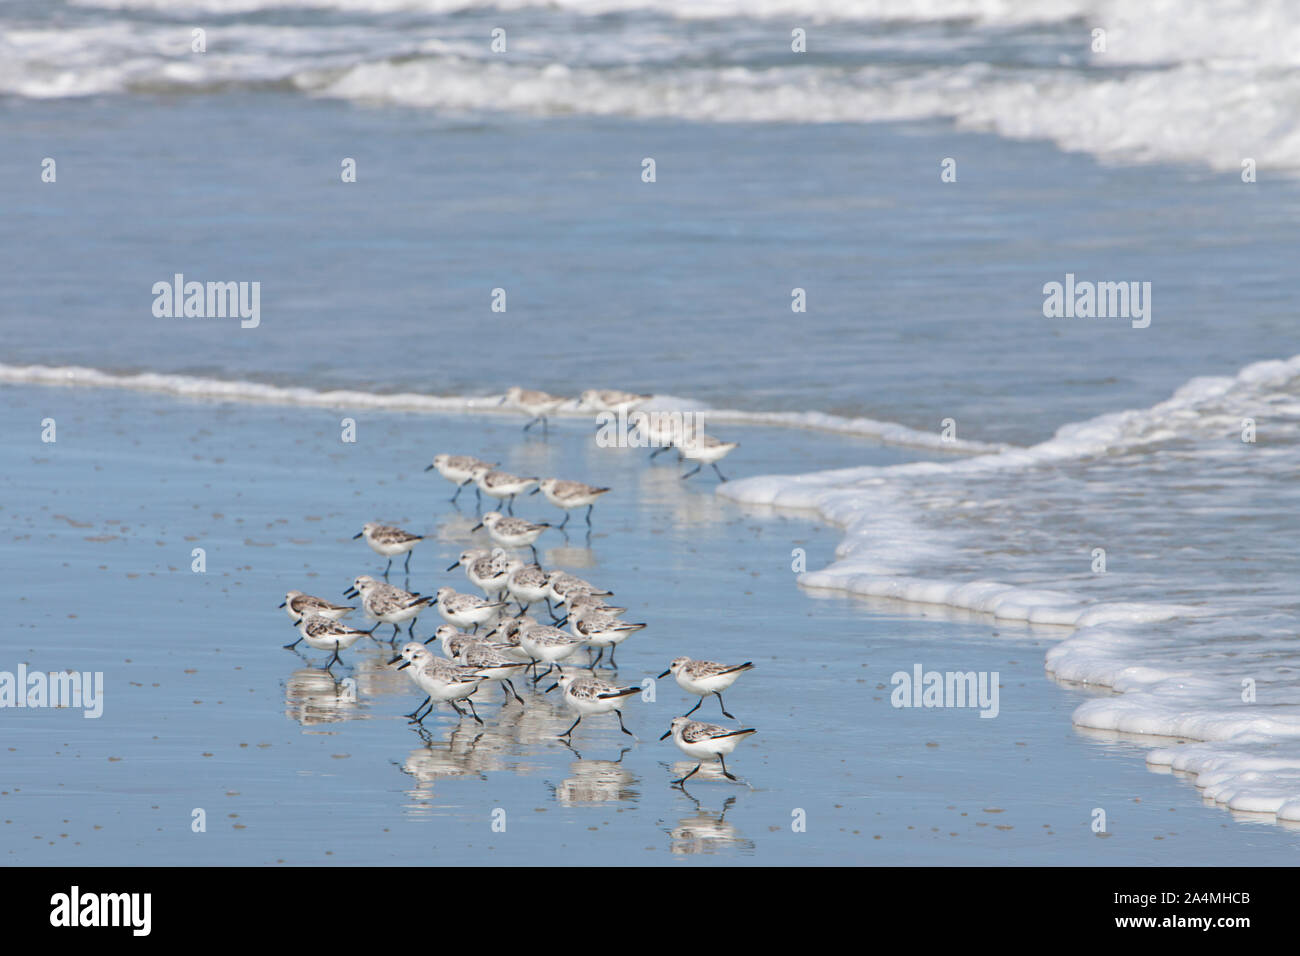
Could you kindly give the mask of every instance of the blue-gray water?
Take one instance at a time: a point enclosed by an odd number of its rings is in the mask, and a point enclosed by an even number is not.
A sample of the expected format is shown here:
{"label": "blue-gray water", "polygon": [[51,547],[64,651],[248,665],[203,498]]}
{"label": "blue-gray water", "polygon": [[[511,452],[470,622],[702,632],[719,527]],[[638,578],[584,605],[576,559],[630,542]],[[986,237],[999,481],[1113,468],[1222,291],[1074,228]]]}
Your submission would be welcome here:
{"label": "blue-gray water", "polygon": [[[730,0],[573,0],[514,9],[412,0],[19,1],[0,10],[0,356],[6,571],[17,595],[0,665],[105,671],[106,716],[5,709],[0,845],[18,862],[418,862],[429,858],[592,862],[613,851],[636,863],[694,847],[726,862],[1178,863],[1291,860],[1295,833],[1203,805],[1188,781],[1144,769],[1150,739],[1101,739],[1070,726],[1079,704],[1110,694],[1048,681],[1043,657],[1065,634],[911,603],[884,605],[798,589],[790,552],[805,547],[810,572],[835,562],[847,522],[852,559],[951,584],[990,579],[1110,601],[1175,602],[1207,613],[1122,637],[1130,648],[1098,671],[1186,676],[1217,689],[1182,710],[1219,735],[1244,677],[1260,683],[1269,732],[1221,740],[1240,803],[1299,801],[1293,477],[1300,458],[1300,378],[1246,376],[1219,403],[1211,387],[1064,461],[1032,456],[1023,470],[863,476],[796,511],[749,512],[712,494],[712,475],[681,484],[668,461],[592,447],[587,425],[567,421],[544,444],[507,418],[188,402],[170,395],[31,387],[24,365],[167,373],[324,390],[491,396],[516,383],[564,394],[614,385],[737,410],[822,412],[1025,446],[1108,412],[1151,408],[1194,379],[1296,355],[1294,70],[1276,11],[1093,2],[769,3],[763,17]],[[667,787],[679,755],[656,739],[682,699],[671,681],[626,709],[640,740],[615,768],[622,736],[611,724],[579,728],[578,758],[549,739],[568,722],[541,699],[525,724],[495,712],[483,737],[442,717],[429,721],[433,751],[397,717],[416,701],[381,649],[355,647],[358,702],[335,706],[333,688],[281,645],[293,637],[277,604],[293,586],[333,597],[372,559],[349,535],[375,518],[438,531],[437,554],[417,553],[414,588],[465,579],[443,573],[473,524],[445,508],[443,482],[419,471],[437,451],[492,453],[516,468],[615,484],[590,545],[544,550],[543,561],[605,582],[651,626],[619,652],[627,680],[657,673],[677,654],[757,661],[727,703],[761,731],[728,762],[751,787],[703,782],[700,807]],[[743,443],[721,466],[733,478],[912,462],[928,455],[810,431],[720,424],[708,430]],[[890,708],[888,676],[913,666],[1001,673],[1002,715]],[[190,280],[261,282],[261,323],[154,317],[152,286],[179,273]],[[1070,272],[1081,280],[1151,282],[1152,321],[1044,318],[1042,287]],[[1092,22],[1109,27],[1109,51],[1088,51]],[[341,416],[359,419],[358,444],[337,441]],[[808,53],[789,51],[793,26],[808,30]],[[1094,809],[1107,810],[1110,836],[1090,833]],[[1095,547],[1110,552],[1105,577],[1088,568]],[[504,25],[510,51],[491,52],[490,30]],[[202,546],[210,571],[190,573],[190,550]],[[208,833],[190,833],[193,808],[207,809]],[[190,50],[192,29],[207,30],[207,52]],[[58,442],[40,441],[43,419],[57,421]],[[807,833],[790,830],[794,809],[807,810]]]}
{"label": "blue-gray water", "polygon": [[[714,497],[708,480],[683,482],[666,455],[650,466],[643,451],[594,448],[586,426],[553,427],[549,441],[522,440],[516,420],[360,414],[356,444],[341,443],[334,413],[178,402],[96,390],[5,388],[5,448],[25,446],[33,419],[56,418],[59,441],[11,456],[5,473],[6,567],[19,577],[3,669],[103,671],[104,715],[91,720],[72,710],[8,710],[0,822],[11,863],[537,863],[658,863],[684,856],[729,863],[1213,863],[1234,852],[1266,864],[1292,860],[1300,834],[1269,826],[1238,826],[1178,781],[1146,772],[1134,745],[1079,736],[1067,719],[1084,692],[1058,687],[1042,675],[1042,650],[1060,636],[911,608],[807,597],[793,586],[792,550],[805,549],[811,567],[829,560],[836,534],[798,516],[741,510]],[[541,548],[542,559],[606,584],[647,629],[619,647],[617,681],[637,684],[681,653],[757,664],[724,697],[731,713],[759,730],[727,763],[742,783],[697,777],[683,794],[668,783],[694,765],[658,736],[692,704],[671,679],[657,682],[655,701],[627,704],[628,739],[611,718],[586,718],[566,748],[555,738],[573,719],[549,694],[501,709],[498,689],[480,695],[484,728],[441,708],[421,733],[403,718],[420,700],[405,674],[386,666],[390,645],[356,644],[333,677],[355,679],[355,703],[320,667],[327,654],[282,650],[296,635],[278,604],[293,586],[336,599],[354,575],[382,571],[382,562],[352,536],[362,519],[382,517],[434,536],[413,554],[411,588],[427,592],[441,582],[471,590],[460,571],[444,572],[471,536],[472,496],[451,507],[446,482],[423,469],[422,449],[472,443],[524,471],[569,468],[616,489],[596,510],[590,543],[580,533]],[[891,674],[923,668],[1000,673],[999,717],[982,720],[976,710],[899,710],[890,705]],[[840,439],[754,428],[738,432],[753,468],[779,471],[790,450],[831,465],[899,461],[900,453]],[[555,517],[538,496],[516,509],[538,518]],[[1109,836],[1090,831],[1094,807],[1108,810]],[[193,548],[206,550],[206,574],[191,571]],[[725,723],[712,699],[694,716]],[[196,808],[206,812],[206,833],[191,830]],[[423,639],[438,619],[429,614],[416,624]],[[793,831],[794,811],[804,811],[806,832]],[[504,810],[505,832],[492,829],[496,810]]]}

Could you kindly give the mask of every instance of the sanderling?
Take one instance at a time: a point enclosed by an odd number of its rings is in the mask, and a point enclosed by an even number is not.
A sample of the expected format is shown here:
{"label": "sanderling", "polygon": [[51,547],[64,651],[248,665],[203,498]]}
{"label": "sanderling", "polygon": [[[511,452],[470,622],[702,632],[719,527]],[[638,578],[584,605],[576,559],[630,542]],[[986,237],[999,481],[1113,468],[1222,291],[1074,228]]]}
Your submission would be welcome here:
{"label": "sanderling", "polygon": [[563,627],[567,625],[576,610],[583,609],[611,616],[616,616],[627,612],[628,608],[610,605],[606,603],[604,598],[580,589],[567,592],[564,606],[567,613],[562,616],[554,616],[554,626]]}
{"label": "sanderling", "polygon": [[442,587],[437,591],[436,598],[439,612],[447,623],[463,629],[473,627],[476,632],[478,626],[491,620],[501,608],[506,607],[506,602],[494,602],[476,595],[459,593],[448,587]]}
{"label": "sanderling", "polygon": [[697,461],[696,468],[680,477],[686,479],[697,473],[704,464],[710,464],[723,482],[727,480],[715,464],[740,445],[736,442],[724,442],[712,436],[699,434],[677,444],[681,458]]}
{"label": "sanderling", "polygon": [[737,779],[726,770],[724,755],[732,752],[740,741],[749,735],[756,733],[756,729],[751,728],[735,730],[712,724],[692,721],[683,715],[673,719],[670,729],[660,739],[672,736],[677,746],[688,755],[700,761],[695,768],[680,779],[674,780],[672,784],[682,784],[700,769],[705,758],[716,755],[721,763],[723,775],[733,781]]}
{"label": "sanderling", "polygon": [[559,738],[569,737],[584,717],[611,712],[617,713],[621,730],[627,735],[634,736],[625,726],[622,719],[621,708],[626,699],[642,689],[638,686],[622,688],[594,677],[583,677],[561,674],[556,683],[547,688],[548,692],[558,686],[564,687],[564,698],[569,707],[578,713],[578,718]]}
{"label": "sanderling", "polygon": [[482,549],[468,549],[462,552],[457,561],[446,569],[450,571],[463,566],[471,583],[485,592],[487,596],[492,597],[505,590],[510,573],[523,565],[519,559],[508,556],[500,547],[490,552]]}
{"label": "sanderling", "polygon": [[550,575],[537,564],[524,564],[512,570],[507,579],[506,591],[518,604],[521,614],[526,613],[533,603],[544,600],[550,610]]}
{"label": "sanderling", "polygon": [[504,706],[508,704],[512,694],[521,705],[525,702],[518,694],[510,680],[516,669],[528,666],[527,662],[520,661],[513,658],[500,648],[481,641],[474,641],[462,647],[458,656],[461,663],[476,670],[480,677],[487,681],[495,681],[503,683],[503,691],[508,690]]}
{"label": "sanderling", "polygon": [[363,611],[369,619],[376,620],[375,629],[383,622],[394,626],[394,639],[401,633],[398,624],[409,621],[408,636],[414,638],[413,631],[415,620],[422,611],[434,601],[432,597],[419,595],[375,579],[367,574],[356,578],[351,588],[344,592],[346,596],[361,595]]}
{"label": "sanderling", "polygon": [[404,553],[406,554],[405,571],[409,573],[410,552],[419,541],[423,540],[423,536],[412,534],[396,527],[372,522],[364,525],[362,531],[353,536],[354,540],[364,536],[368,545],[377,553],[390,559],[384,573],[385,579],[391,569],[392,557]]}
{"label": "sanderling", "polygon": [[505,516],[493,510],[484,514],[480,523],[470,530],[475,532],[481,528],[486,528],[491,539],[503,548],[518,548],[529,547],[532,551],[534,561],[538,560],[534,543],[538,537],[551,526],[547,523],[535,523],[519,518]]}
{"label": "sanderling", "polygon": [[612,489],[594,486],[577,481],[548,478],[542,480],[530,494],[535,494],[540,490],[550,502],[565,511],[564,521],[556,528],[563,528],[569,519],[569,509],[587,507],[586,521],[590,528],[591,522],[591,513],[598,498]]}
{"label": "sanderling", "polygon": [[[522,626],[518,632],[520,646],[530,657],[534,665],[534,684],[551,672],[560,661],[566,659],[586,643],[583,639],[551,626],[533,623]],[[548,663],[547,670],[540,675],[535,672],[537,663]]]}
{"label": "sanderling", "polygon": [[311,615],[302,618],[296,625],[300,635],[300,639],[284,647],[292,649],[301,641],[305,641],[311,647],[317,650],[332,650],[332,656],[326,665],[327,670],[336,661],[340,660],[339,651],[350,647],[362,637],[370,636],[368,632],[353,628],[332,619]]}
{"label": "sanderling", "polygon": [[[472,456],[440,454],[434,457],[432,462],[424,471],[436,469],[440,475],[457,486],[457,490],[450,500],[454,503],[463,487],[474,480],[474,470],[481,466],[490,471],[495,468],[497,463],[490,463]],[[476,498],[480,493],[476,486]]]}
{"label": "sanderling", "polygon": [[660,454],[681,443],[692,440],[699,426],[692,413],[670,412],[639,412],[629,417],[629,421],[637,435],[639,443],[643,446],[656,447],[649,457],[652,460]]}
{"label": "sanderling", "polygon": [[727,712],[720,693],[729,688],[743,672],[754,667],[752,662],[735,665],[727,665],[711,661],[696,660],[683,656],[674,659],[667,670],[658,676],[661,680],[671,673],[681,688],[692,694],[699,695],[700,699],[695,706],[683,716],[688,717],[701,706],[705,697],[711,694],[717,696],[722,714],[735,720],[734,715]]}
{"label": "sanderling", "polygon": [[543,424],[544,433],[547,429],[547,416],[565,403],[568,399],[541,391],[514,386],[508,389],[499,404],[509,403],[516,408],[530,415],[531,419],[524,427],[525,432],[539,421]]}
{"label": "sanderling", "polygon": [[616,414],[627,414],[654,396],[647,394],[639,394],[618,390],[608,390],[588,389],[581,393],[578,400],[580,405],[597,412],[610,412]]}
{"label": "sanderling", "polygon": [[610,666],[616,668],[614,657],[614,648],[632,634],[647,627],[646,623],[629,623],[607,614],[602,613],[591,607],[584,606],[569,611],[569,625],[572,635],[580,638],[590,646],[600,648],[600,654],[588,665],[593,668],[602,658],[606,647],[610,648]]}
{"label": "sanderling", "polygon": [[[438,702],[448,702],[461,717],[465,714],[455,702],[465,699],[475,720],[482,724],[469,698],[477,689],[482,679],[473,669],[433,655],[424,645],[417,643],[407,643],[398,655],[389,661],[390,666],[404,660],[397,669],[415,665],[410,677],[427,696],[427,700],[408,716],[415,722],[422,723]],[[418,714],[425,704],[429,704],[429,711],[422,717]]]}
{"label": "sanderling", "polygon": [[558,571],[552,573],[550,580],[551,597],[561,605],[565,603],[568,595],[574,595],[584,593],[600,597],[612,596],[613,592],[608,590],[602,590],[585,580],[567,572]]}
{"label": "sanderling", "polygon": [[287,592],[285,601],[279,607],[284,608],[293,621],[297,624],[304,616],[313,615],[338,620],[355,610],[355,606],[337,605],[318,597],[312,596],[298,590],[291,590]]}
{"label": "sanderling", "polygon": [[513,500],[517,495],[527,491],[539,480],[535,477],[521,477],[507,472],[488,469],[486,466],[480,466],[474,470],[474,478],[476,485],[483,493],[501,500],[506,500],[508,513],[513,514]]}
{"label": "sanderling", "polygon": [[444,655],[449,659],[456,659],[459,655],[461,650],[470,643],[480,639],[449,624],[445,624],[437,627],[433,636],[424,642],[427,645],[435,639],[439,641]]}
{"label": "sanderling", "polygon": [[530,616],[522,615],[518,617],[502,619],[493,630],[484,635],[483,640],[498,647],[505,653],[526,663],[533,663],[533,658],[520,644],[520,632],[524,627],[536,625],[538,622]]}

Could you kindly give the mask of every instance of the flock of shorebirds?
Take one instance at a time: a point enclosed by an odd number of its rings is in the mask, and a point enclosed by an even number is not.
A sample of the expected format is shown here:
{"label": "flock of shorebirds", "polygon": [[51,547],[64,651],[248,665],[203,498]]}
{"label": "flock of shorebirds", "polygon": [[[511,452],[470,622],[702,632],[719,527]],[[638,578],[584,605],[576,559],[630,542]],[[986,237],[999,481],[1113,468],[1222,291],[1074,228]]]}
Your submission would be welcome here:
{"label": "flock of shorebirds", "polygon": [[[565,703],[578,717],[559,738],[567,742],[584,717],[614,713],[623,733],[633,736],[623,723],[622,707],[642,686],[620,686],[593,676],[609,651],[607,668],[618,669],[613,656],[619,644],[647,626],[620,618],[628,609],[606,603],[612,592],[562,570],[543,570],[534,543],[551,525],[513,517],[514,497],[539,492],[566,513],[563,528],[572,509],[585,507],[588,527],[595,502],[611,489],[568,480],[522,477],[496,470],[496,464],[470,456],[438,454],[428,467],[457,486],[452,502],[472,482],[479,505],[483,494],[505,502],[508,515],[489,510],[472,530],[485,530],[495,549],[467,548],[447,570],[461,568],[482,596],[441,586],[433,596],[408,591],[387,583],[394,558],[405,555],[404,569],[409,575],[411,552],[425,537],[381,523],[368,523],[355,535],[388,561],[382,580],[361,574],[343,594],[358,599],[365,616],[376,623],[368,632],[340,622],[356,609],[291,589],[282,604],[300,635],[287,649],[304,642],[313,649],[332,652],[326,668],[341,660],[339,654],[386,623],[394,628],[390,642],[396,642],[405,623],[409,640],[389,663],[406,670],[426,699],[407,718],[421,725],[439,703],[447,703],[463,719],[462,701],[475,721],[482,724],[472,697],[483,685],[501,684],[506,705],[525,702],[512,681],[531,670],[533,687],[555,670],[557,677],[545,693],[562,687]],[[672,675],[682,689],[700,698],[690,712],[675,718],[661,740],[671,737],[682,751],[700,763],[673,784],[682,784],[700,770],[704,760],[716,756],[726,779],[737,780],[726,768],[725,756],[754,731],[689,720],[709,696],[717,696],[722,714],[731,720],[721,696],[753,663],[730,664],[676,657],[658,678]],[[658,447],[651,458],[672,446],[682,459],[696,459],[695,474],[704,463],[713,465],[737,446],[698,432],[649,436]],[[525,431],[540,422],[546,431],[547,417],[570,399],[512,387],[501,400],[530,415]],[[577,400],[581,407],[596,412],[628,413],[652,397],[625,392],[590,390]],[[417,616],[432,606],[445,622],[422,644],[414,635]],[[583,677],[569,661],[584,646],[589,652]],[[528,613],[538,603],[544,603],[552,622],[544,625]],[[517,555],[527,547],[531,563]],[[436,641],[444,657],[427,646]]]}

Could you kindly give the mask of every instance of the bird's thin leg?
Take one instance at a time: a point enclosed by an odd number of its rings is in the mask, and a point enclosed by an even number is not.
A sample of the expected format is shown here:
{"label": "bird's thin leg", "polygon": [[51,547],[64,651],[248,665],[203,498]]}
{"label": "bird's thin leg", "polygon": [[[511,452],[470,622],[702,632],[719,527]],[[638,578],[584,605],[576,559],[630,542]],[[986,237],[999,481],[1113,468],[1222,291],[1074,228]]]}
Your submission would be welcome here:
{"label": "bird's thin leg", "polygon": [[700,471],[701,466],[697,465],[693,470],[681,476],[683,480],[687,479],[695,474]]}
{"label": "bird's thin leg", "polygon": [[625,727],[621,711],[615,709],[615,712],[618,718],[622,732],[630,736],[634,736],[634,734]]}
{"label": "bird's thin leg", "polygon": [[426,697],[424,701],[411,713],[403,716],[414,719],[424,707],[427,704],[431,704],[431,697]]}
{"label": "bird's thin leg", "polygon": [[725,764],[725,760],[722,754],[719,754],[718,757],[721,764],[723,775],[729,779],[735,781],[737,778],[726,770]]}
{"label": "bird's thin leg", "polygon": [[588,506],[586,517],[586,522],[589,528],[591,526],[591,516],[594,504]]}
{"label": "bird's thin leg", "polygon": [[515,699],[522,705],[524,704],[524,700],[517,692],[512,683],[509,679],[505,679],[504,684],[509,687],[510,693],[514,695]]}
{"label": "bird's thin leg", "polygon": [[406,557],[404,565],[404,573],[409,575],[409,564],[412,553],[412,551],[408,551]]}
{"label": "bird's thin leg", "polygon": [[392,560],[390,556],[383,576],[386,580],[388,578],[391,568]]}
{"label": "bird's thin leg", "polygon": [[568,521],[570,516],[566,510],[564,521],[560,524],[556,526],[557,530],[564,528]]}
{"label": "bird's thin leg", "polygon": [[716,463],[715,462],[712,466],[715,471],[718,475],[722,482],[726,482],[727,478],[722,474]]}
{"label": "bird's thin leg", "polygon": [[718,698],[722,714],[728,718],[735,719],[733,715],[726,711],[724,703],[720,692],[715,692],[715,696]]}
{"label": "bird's thin leg", "polygon": [[482,726],[483,722],[476,712],[473,701],[467,697],[465,701],[469,708],[472,716],[475,721]]}
{"label": "bird's thin leg", "polygon": [[582,718],[581,714],[576,721],[562,734],[557,736],[561,738],[567,737],[571,736],[572,732],[579,724]]}
{"label": "bird's thin leg", "polygon": [[698,764],[695,768],[683,777],[676,780],[671,781],[673,784],[678,785],[684,784],[684,782],[696,773],[703,764]]}
{"label": "bird's thin leg", "polygon": [[702,704],[704,698],[702,696],[695,706],[685,714],[682,716],[689,716],[699,709]]}
{"label": "bird's thin leg", "polygon": [[283,645],[284,648],[289,649],[294,649],[303,639],[301,636],[291,644]]}

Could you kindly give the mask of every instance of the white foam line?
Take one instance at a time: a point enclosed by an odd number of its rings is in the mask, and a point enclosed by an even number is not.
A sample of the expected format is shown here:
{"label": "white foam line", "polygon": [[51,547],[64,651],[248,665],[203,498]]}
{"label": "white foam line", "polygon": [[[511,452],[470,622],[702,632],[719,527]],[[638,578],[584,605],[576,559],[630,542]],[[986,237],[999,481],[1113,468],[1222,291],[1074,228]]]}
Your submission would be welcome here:
{"label": "white foam line", "polygon": [[[0,384],[119,389],[160,393],[189,399],[332,408],[362,408],[442,414],[486,413],[515,414],[501,403],[501,396],[438,396],[416,393],[383,394],[359,390],[319,390],[303,387],[286,387],[246,381],[160,373],[120,375],[84,366],[0,365]],[[655,411],[694,411],[703,417],[706,427],[715,422],[826,431],[875,439],[883,443],[962,453],[986,453],[1005,449],[1010,446],[966,440],[945,441],[937,434],[926,433],[897,423],[829,415],[818,412],[757,412],[711,409],[698,401],[666,395],[656,395],[651,402]],[[590,418],[595,414],[578,406],[576,400],[556,411],[556,416]]]}
{"label": "white foam line", "polygon": [[[1193,774],[1207,797],[1232,810],[1273,815],[1278,822],[1300,821],[1300,757],[1272,750],[1284,742],[1300,739],[1300,716],[1295,707],[1243,708],[1236,676],[1185,667],[1178,652],[1181,633],[1196,622],[1215,628],[1223,620],[1231,633],[1233,616],[1228,608],[1129,602],[1100,603],[1076,594],[985,580],[939,580],[918,575],[928,567],[954,564],[953,551],[936,531],[918,522],[900,493],[912,482],[1054,465],[1181,437],[1231,436],[1240,431],[1243,407],[1269,407],[1270,402],[1289,400],[1300,370],[1300,356],[1251,364],[1234,376],[1193,378],[1169,398],[1147,409],[1117,412],[1061,427],[1052,438],[1037,445],[952,461],[865,467],[792,476],[763,476],[733,481],[719,487],[718,495],[746,504],[808,509],[844,531],[834,564],[796,579],[805,588],[956,608],[1006,620],[1062,627],[1062,640],[1046,652],[1045,671],[1056,679],[1112,689],[1116,694],[1082,703],[1072,714],[1072,722],[1081,729],[1206,742],[1151,750],[1148,763]],[[1159,631],[1146,625],[1178,619],[1178,625]],[[1289,634],[1276,639],[1284,654]]]}

